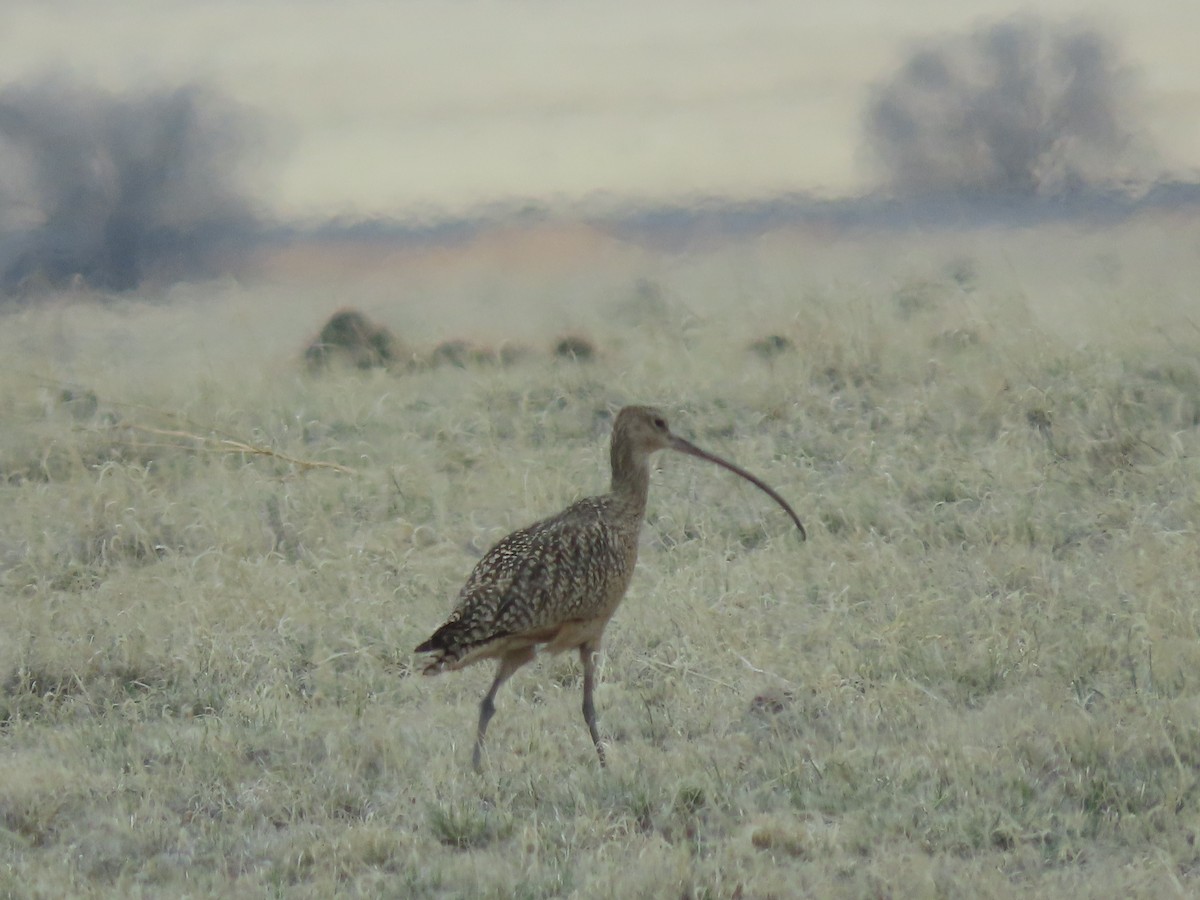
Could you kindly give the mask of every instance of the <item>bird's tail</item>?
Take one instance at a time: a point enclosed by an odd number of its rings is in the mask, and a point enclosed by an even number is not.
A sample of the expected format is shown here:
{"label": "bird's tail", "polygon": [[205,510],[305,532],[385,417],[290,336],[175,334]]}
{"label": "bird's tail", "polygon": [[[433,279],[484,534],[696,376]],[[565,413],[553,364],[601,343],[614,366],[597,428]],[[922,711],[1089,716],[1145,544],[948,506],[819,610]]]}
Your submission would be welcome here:
{"label": "bird's tail", "polygon": [[465,649],[455,639],[455,630],[449,623],[440,628],[428,639],[415,648],[415,652],[433,654],[432,658],[427,660],[421,673],[429,677],[451,669],[455,663],[463,656]]}

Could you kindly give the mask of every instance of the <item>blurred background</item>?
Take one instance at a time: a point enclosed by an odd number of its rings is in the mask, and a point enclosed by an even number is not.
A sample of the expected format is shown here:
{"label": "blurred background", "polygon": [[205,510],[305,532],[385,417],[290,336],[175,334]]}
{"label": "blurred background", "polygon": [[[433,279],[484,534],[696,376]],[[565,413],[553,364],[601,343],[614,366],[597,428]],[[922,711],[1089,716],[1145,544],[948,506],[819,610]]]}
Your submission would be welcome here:
{"label": "blurred background", "polygon": [[555,223],[555,232],[582,223],[625,241],[681,248],[714,236],[756,234],[783,227],[959,228],[965,222],[1111,221],[1150,209],[1200,209],[1200,57],[1195,52],[1200,6],[1191,2],[1045,2],[1035,17],[1008,2],[850,0],[818,7],[791,2],[457,2],[128,2],[101,5],[68,1],[6,4],[0,36],[0,287],[9,294],[74,285],[110,290],[238,272],[275,254],[275,271],[301,261],[277,257],[284,248],[459,245],[499,226]]}

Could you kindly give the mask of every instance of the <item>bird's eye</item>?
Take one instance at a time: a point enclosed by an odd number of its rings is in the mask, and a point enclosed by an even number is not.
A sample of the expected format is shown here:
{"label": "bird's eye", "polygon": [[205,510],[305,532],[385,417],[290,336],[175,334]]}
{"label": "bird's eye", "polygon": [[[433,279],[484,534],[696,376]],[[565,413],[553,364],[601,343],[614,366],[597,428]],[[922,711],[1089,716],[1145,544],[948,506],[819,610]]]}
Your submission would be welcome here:
{"label": "bird's eye", "polygon": [[660,430],[667,430],[667,423],[665,419],[661,417],[657,417],[652,421],[655,427]]}

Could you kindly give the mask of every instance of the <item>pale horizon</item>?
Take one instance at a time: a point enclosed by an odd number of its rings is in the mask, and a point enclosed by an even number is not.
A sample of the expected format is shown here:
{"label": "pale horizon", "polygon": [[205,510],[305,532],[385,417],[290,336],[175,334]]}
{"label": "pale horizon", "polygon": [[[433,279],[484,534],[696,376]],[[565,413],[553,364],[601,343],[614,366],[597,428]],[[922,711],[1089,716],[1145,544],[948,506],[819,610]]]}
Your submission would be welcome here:
{"label": "pale horizon", "polygon": [[[649,9],[588,3],[557,6],[533,2],[444,4],[420,0],[401,4],[301,5],[271,1],[252,4],[20,4],[10,9],[0,41],[0,81],[5,85],[49,77],[70,78],[118,92],[163,89],[191,82],[213,86],[263,120],[267,134],[252,198],[271,214],[303,218],[462,210],[520,198],[552,204],[608,197],[669,201],[703,195],[754,198],[793,192],[838,196],[868,191],[877,180],[862,152],[862,116],[869,86],[897,69],[914,40],[994,21],[1022,10],[1010,3],[985,2],[965,11],[947,0],[902,6],[862,0],[815,13],[778,0],[749,6],[667,3]],[[1200,27],[1200,7],[1173,0],[1154,4],[1134,17],[1120,3],[1042,5],[1041,16],[1095,24],[1113,39],[1139,82],[1145,139],[1155,145],[1164,175],[1192,178],[1200,161],[1200,65],[1190,44]]]}

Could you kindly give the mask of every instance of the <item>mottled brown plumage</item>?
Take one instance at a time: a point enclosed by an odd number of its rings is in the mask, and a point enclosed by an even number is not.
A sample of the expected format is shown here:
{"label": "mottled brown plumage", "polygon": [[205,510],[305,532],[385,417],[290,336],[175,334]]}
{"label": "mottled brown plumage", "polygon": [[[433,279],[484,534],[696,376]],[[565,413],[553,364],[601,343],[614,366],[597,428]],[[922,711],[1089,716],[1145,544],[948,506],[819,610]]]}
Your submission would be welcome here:
{"label": "mottled brown plumage", "polygon": [[495,545],[476,566],[459,595],[457,607],[443,626],[415,650],[433,655],[423,671],[428,675],[459,669],[486,658],[500,660],[494,681],[482,704],[472,762],[478,770],[487,725],[494,712],[494,699],[501,685],[541,649],[554,653],[578,648],[584,672],[583,714],[602,766],[606,758],[596,727],[593,700],[595,657],[604,628],[626,593],[637,559],[638,539],[645,513],[649,482],[649,456],[659,449],[671,449],[708,460],[739,474],[766,492],[784,508],[805,537],[804,528],[794,511],[776,492],[748,472],[671,434],[664,415],[654,408],[633,406],[620,410],[613,427],[611,450],[612,484],[609,493],[580,500],[557,515],[510,534]]}

